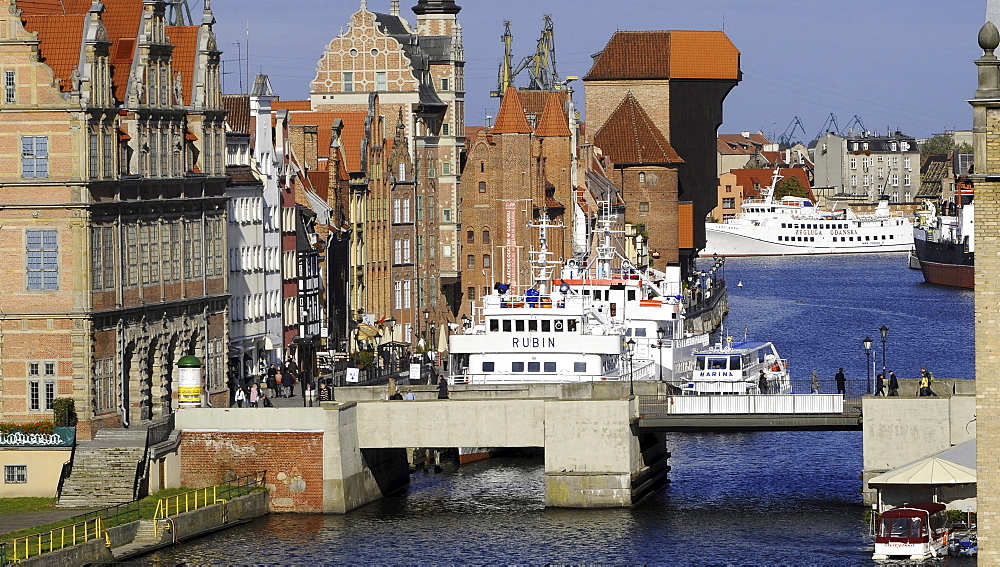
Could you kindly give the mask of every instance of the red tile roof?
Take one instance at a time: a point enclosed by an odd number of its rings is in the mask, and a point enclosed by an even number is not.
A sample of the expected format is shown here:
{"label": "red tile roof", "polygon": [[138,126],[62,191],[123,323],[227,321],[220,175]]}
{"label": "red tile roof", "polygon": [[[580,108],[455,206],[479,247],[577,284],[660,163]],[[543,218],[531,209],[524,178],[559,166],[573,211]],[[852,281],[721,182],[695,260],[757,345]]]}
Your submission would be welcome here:
{"label": "red tile roof", "polygon": [[180,73],[183,87],[182,91],[184,104],[189,106],[194,99],[194,88],[196,73],[196,60],[198,49],[198,40],[199,26],[166,26],[166,34],[174,48],[172,55],[171,69],[175,74]]}
{"label": "red tile roof", "polygon": [[583,80],[632,79],[721,79],[738,80],[740,76],[738,51],[723,31],[713,31],[674,30],[670,31],[619,31],[614,34],[603,51],[597,55],[591,69]]}
{"label": "red tile roof", "polygon": [[[736,185],[743,188],[744,192],[743,194],[744,198],[753,198],[760,197],[761,193],[756,187],[764,188],[770,186],[773,176],[773,169],[735,169],[730,172],[736,176]],[[815,201],[807,174],[802,168],[780,168],[779,173],[783,178],[788,177],[793,177],[797,179],[803,187],[808,189],[809,198]]]}
{"label": "red tile roof", "polygon": [[756,153],[757,149],[756,144],[761,146],[770,144],[769,140],[759,133],[754,133],[746,137],[741,134],[718,134],[717,139],[717,150],[720,154],[727,155],[752,155]]}
{"label": "red tile roof", "polygon": [[535,128],[535,136],[561,136],[570,137],[571,133],[568,126],[568,118],[563,108],[562,101],[564,97],[560,93],[554,92],[547,93],[545,108]]}
{"label": "red tile roof", "polygon": [[525,116],[520,98],[517,90],[512,87],[508,87],[503,97],[500,108],[491,133],[495,135],[514,133],[530,134],[532,130]]}
{"label": "red tile roof", "polygon": [[102,0],[106,9],[102,18],[109,40],[113,43],[111,47],[112,61],[112,80],[115,99],[123,102],[130,77],[132,60],[134,56],[136,40],[139,33],[143,9],[142,3],[131,0]]}
{"label": "red tile roof", "polygon": [[354,112],[316,112],[295,110],[301,107],[298,101],[273,101],[272,106],[273,110],[289,109],[289,123],[296,125],[317,125],[317,156],[322,157],[329,157],[332,134],[332,125],[336,119],[341,119],[344,124],[341,134],[344,157],[348,171],[361,171],[361,142],[364,137],[364,126],[367,112],[358,111]]}
{"label": "red tile roof", "polygon": [[38,33],[40,44],[39,48],[41,61],[51,68],[55,79],[59,81],[60,90],[64,92],[73,90],[71,82],[72,73],[79,63],[85,14],[26,14],[22,15],[26,31]]}
{"label": "red tile roof", "polygon": [[611,114],[606,122],[595,135],[594,143],[617,164],[675,164],[684,163],[682,159],[656,127],[633,95],[628,91],[625,98]]}
{"label": "red tile roof", "polygon": [[223,95],[222,100],[223,106],[228,112],[225,120],[231,131],[246,134],[254,134],[253,129],[251,127],[250,112],[249,95]]}
{"label": "red tile roof", "polygon": [[273,104],[276,108],[281,108],[293,111],[311,111],[312,109],[310,101],[306,100],[300,101],[274,101]]}

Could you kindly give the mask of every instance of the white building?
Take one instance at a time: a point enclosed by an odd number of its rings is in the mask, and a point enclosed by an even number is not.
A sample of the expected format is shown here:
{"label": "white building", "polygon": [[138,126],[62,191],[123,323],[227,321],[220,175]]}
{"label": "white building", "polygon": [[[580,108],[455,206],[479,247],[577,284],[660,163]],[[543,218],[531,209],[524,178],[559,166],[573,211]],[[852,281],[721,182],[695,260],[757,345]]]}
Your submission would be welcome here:
{"label": "white building", "polygon": [[851,196],[870,201],[886,198],[891,202],[913,202],[920,186],[920,156],[918,144],[914,138],[897,131],[881,136],[876,132],[866,132],[845,137],[830,132],[817,140],[814,157],[815,170],[814,187],[830,188],[832,193]]}

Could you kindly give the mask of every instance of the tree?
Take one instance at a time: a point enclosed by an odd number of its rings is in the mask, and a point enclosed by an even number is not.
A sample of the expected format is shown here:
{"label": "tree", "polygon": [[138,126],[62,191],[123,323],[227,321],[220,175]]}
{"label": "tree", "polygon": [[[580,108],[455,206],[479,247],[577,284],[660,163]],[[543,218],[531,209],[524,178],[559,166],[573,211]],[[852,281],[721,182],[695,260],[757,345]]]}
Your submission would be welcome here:
{"label": "tree", "polygon": [[951,150],[955,150],[956,153],[972,153],[973,149],[968,143],[956,144],[953,134],[936,134],[920,145],[921,162],[925,159],[927,155],[946,155]]}
{"label": "tree", "polygon": [[773,200],[779,200],[786,196],[791,196],[803,198],[808,198],[809,194],[807,188],[802,185],[798,178],[789,176],[779,180],[775,187],[775,192],[773,196]]}

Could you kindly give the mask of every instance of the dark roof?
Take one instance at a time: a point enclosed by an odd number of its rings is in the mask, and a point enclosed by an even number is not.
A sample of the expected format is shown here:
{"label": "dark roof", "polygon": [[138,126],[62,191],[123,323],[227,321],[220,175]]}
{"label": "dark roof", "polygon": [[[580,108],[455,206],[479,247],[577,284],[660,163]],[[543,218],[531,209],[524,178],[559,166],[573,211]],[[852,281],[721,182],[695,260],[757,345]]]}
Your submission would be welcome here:
{"label": "dark roof", "polygon": [[385,33],[392,36],[408,36],[410,33],[403,21],[400,17],[387,14],[378,13],[374,13],[377,24],[382,28]]}
{"label": "dark roof", "polygon": [[656,127],[632,93],[628,92],[625,98],[613,112],[599,131],[595,134],[594,143],[617,164],[678,164],[684,161]]}

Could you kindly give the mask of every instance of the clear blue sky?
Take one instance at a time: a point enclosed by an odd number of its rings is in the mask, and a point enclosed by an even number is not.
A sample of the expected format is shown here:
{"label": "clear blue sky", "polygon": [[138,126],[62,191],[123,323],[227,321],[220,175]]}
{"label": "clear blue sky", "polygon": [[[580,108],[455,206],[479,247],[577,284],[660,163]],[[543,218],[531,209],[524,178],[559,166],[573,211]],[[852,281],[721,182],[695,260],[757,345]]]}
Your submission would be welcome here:
{"label": "clear blue sky", "polygon": [[[458,0],[466,50],[467,124],[484,124],[486,114],[496,115],[497,101],[487,95],[495,87],[504,19],[512,22],[515,62],[534,51],[545,13],[554,19],[557,69],[561,76],[584,76],[591,66],[591,55],[601,50],[616,30],[724,29],[739,50],[744,79],[729,95],[724,106],[723,134],[759,129],[769,136],[782,134],[797,115],[807,131],[795,136],[805,142],[817,135],[832,112],[842,129],[857,114],[869,130],[901,129],[906,134],[923,137],[949,129],[971,129],[971,108],[967,103],[976,87],[977,32],[985,20],[985,0],[639,0]],[[266,73],[282,100],[305,100],[318,61],[327,43],[348,26],[350,15],[359,9],[360,0],[213,0],[217,36],[226,62],[224,88],[227,93],[241,93],[240,55],[244,65],[242,74]],[[413,24],[415,0],[401,0],[401,15]],[[388,13],[390,0],[368,0],[368,10]],[[195,20],[199,22],[204,0],[187,0]],[[577,82],[577,105],[583,107],[582,84]],[[523,85],[526,79],[519,76],[516,85]]]}

